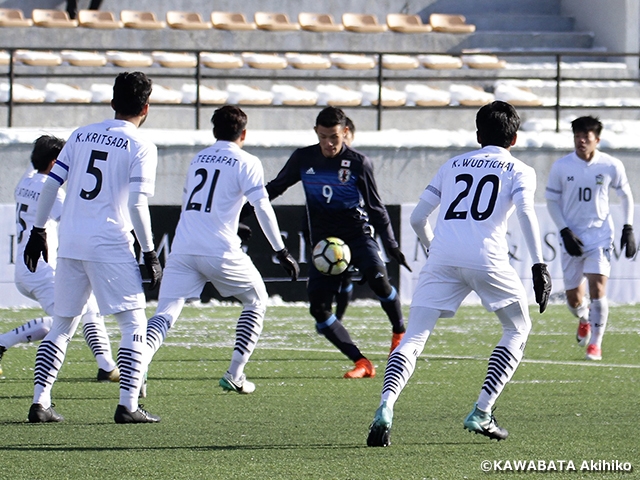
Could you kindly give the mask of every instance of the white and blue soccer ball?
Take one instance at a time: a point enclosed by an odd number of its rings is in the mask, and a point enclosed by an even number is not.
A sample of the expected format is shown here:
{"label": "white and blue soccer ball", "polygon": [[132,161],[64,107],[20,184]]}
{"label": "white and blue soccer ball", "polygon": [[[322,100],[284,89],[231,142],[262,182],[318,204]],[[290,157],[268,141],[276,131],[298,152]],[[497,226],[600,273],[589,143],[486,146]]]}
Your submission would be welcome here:
{"label": "white and blue soccer ball", "polygon": [[335,237],[328,237],[319,241],[312,250],[312,260],[314,265],[318,271],[326,275],[339,275],[345,271],[349,265],[351,258],[351,253],[347,244],[339,238]]}

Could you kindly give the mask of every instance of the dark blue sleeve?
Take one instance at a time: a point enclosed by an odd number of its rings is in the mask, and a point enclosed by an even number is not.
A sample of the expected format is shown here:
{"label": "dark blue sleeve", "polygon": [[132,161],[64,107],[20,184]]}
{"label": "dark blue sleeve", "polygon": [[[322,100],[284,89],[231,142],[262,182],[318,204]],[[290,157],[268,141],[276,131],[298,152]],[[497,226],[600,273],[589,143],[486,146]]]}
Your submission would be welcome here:
{"label": "dark blue sleeve", "polygon": [[362,195],[371,225],[375,228],[376,233],[379,234],[382,241],[386,249],[394,248],[398,247],[398,242],[396,241],[387,210],[380,197],[375,180],[373,170],[373,165],[371,161],[368,157],[364,157],[364,161],[362,167],[362,172],[359,178],[359,188]]}

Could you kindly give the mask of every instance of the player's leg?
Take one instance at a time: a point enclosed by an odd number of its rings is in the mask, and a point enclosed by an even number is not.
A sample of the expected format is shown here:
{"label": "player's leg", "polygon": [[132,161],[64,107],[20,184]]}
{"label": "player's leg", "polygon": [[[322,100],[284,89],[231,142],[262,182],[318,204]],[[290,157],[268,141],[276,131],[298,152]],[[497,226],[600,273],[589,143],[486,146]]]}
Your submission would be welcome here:
{"label": "player's leg", "polygon": [[53,320],[51,316],[45,316],[43,317],[35,318],[3,334],[0,334],[0,353],[3,349],[7,349],[19,343],[26,343],[39,341],[43,339],[50,330]]}
{"label": "player's leg", "polygon": [[405,335],[395,350],[390,354],[385,371],[380,403],[370,427],[367,442],[367,446],[390,446],[390,433],[393,416],[393,410],[395,403],[414,371],[418,357],[422,352],[429,337],[442,313],[440,310],[424,307],[411,307],[409,315],[409,324]]}
{"label": "player's leg", "polygon": [[51,391],[65,357],[68,345],[80,321],[80,316],[91,292],[91,285],[80,261],[63,258],[58,258],[54,294],[55,314],[51,329],[39,346],[37,351],[34,372],[34,395],[28,418],[31,423],[63,421],[63,418],[54,411],[51,405]]}
{"label": "player's leg", "polygon": [[599,274],[593,274],[586,274],[589,286],[589,290],[591,299],[590,308],[589,320],[591,327],[592,334],[587,348],[586,359],[591,360],[602,360],[602,341],[608,321],[608,314],[609,310],[608,301],[606,294],[607,276]]}
{"label": "player's leg", "polygon": [[405,332],[405,328],[402,310],[399,296],[397,290],[390,284],[386,267],[381,258],[378,245],[374,238],[369,236],[364,236],[359,241],[350,243],[352,254],[352,262],[362,273],[366,279],[368,284],[380,301],[380,305],[386,314],[392,326],[392,338],[390,352],[397,346]]}
{"label": "player's leg", "polygon": [[578,320],[578,325],[576,333],[576,340],[580,346],[586,346],[589,342],[591,335],[591,328],[589,320],[589,301],[586,296],[586,284],[584,275],[585,257],[572,257],[563,250],[561,260],[567,305],[569,310]]}
{"label": "player's leg", "polygon": [[113,359],[112,351],[110,341],[105,327],[104,318],[100,315],[95,297],[91,295],[88,300],[84,312],[81,317],[82,325],[82,331],[86,342],[93,354],[99,367],[97,377],[97,381],[119,382],[119,371],[116,363]]}
{"label": "player's leg", "polygon": [[341,280],[340,289],[336,297],[336,308],[335,312],[336,318],[340,321],[342,321],[347,308],[352,298],[353,292],[353,283],[351,277],[351,272],[348,270],[341,275]]}
{"label": "player's leg", "polygon": [[199,259],[200,269],[223,297],[233,296],[241,302],[243,307],[236,326],[234,349],[228,370],[220,380],[219,385],[226,391],[232,391],[242,394],[248,394],[255,391],[255,384],[247,380],[244,371],[261,335],[268,297],[267,291],[261,276],[249,257],[243,253],[233,258],[221,258]]}
{"label": "player's leg", "polygon": [[[117,355],[117,365],[120,372],[120,390],[119,401],[114,417],[115,423],[152,423],[160,421],[159,417],[153,415],[138,406],[138,398],[145,370],[146,336],[147,320],[144,309],[146,304],[139,267],[133,256],[130,261],[121,263],[103,263],[86,261],[82,263],[88,277],[100,311],[104,315],[114,315],[121,332],[121,338]],[[56,310],[58,308],[56,295]]]}

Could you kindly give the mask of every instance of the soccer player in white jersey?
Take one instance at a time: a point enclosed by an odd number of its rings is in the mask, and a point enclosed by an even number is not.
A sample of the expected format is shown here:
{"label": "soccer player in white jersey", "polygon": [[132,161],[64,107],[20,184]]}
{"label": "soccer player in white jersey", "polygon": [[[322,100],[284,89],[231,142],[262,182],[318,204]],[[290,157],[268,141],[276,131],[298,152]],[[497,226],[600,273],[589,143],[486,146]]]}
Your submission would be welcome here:
{"label": "soccer player in white jersey", "polygon": [[[48,259],[48,263],[40,261],[36,272],[30,272],[22,261],[16,262],[14,278],[17,289],[25,296],[38,302],[46,313],[43,317],[32,319],[8,332],[0,335],[0,361],[7,349],[19,343],[41,341],[51,329],[54,301],[54,284],[57,237],[56,233],[65,195],[63,190],[59,190],[47,224],[50,233],[52,252]],[[16,258],[22,258],[28,235],[34,223],[37,201],[44,182],[65,143],[62,139],[47,135],[43,135],[36,140],[31,154],[31,163],[33,167],[23,175],[15,190],[16,210]],[[108,335],[105,328],[103,317],[99,314],[95,298],[91,296],[82,315],[83,334],[98,364],[97,381],[119,381],[119,371],[113,359]]]}
{"label": "soccer player in white jersey", "polygon": [[[533,261],[533,282],[536,299],[541,313],[545,310],[551,288],[551,282],[547,267],[543,262],[538,222],[534,209],[535,170],[512,156],[509,150],[515,144],[520,121],[516,110],[508,103],[496,101],[480,108],[476,116],[477,139],[483,148],[449,159],[438,171],[423,193],[410,218],[411,224],[421,241],[429,250],[429,256],[421,272],[412,301],[406,334],[389,358],[385,374],[380,404],[370,428],[367,444],[371,446],[389,446],[394,404],[416,367],[416,362],[439,318],[452,317],[464,299],[472,290],[476,292],[487,310],[495,312],[502,326],[503,335],[489,358],[488,371],[476,404],[463,423],[465,428],[493,439],[505,439],[509,433],[497,424],[492,412],[495,402],[520,363],[531,326],[526,292],[518,275],[509,262],[506,234],[508,218],[515,210]],[[434,236],[428,222],[428,216],[440,205]]]}
{"label": "soccer player in white jersey", "polygon": [[[575,151],[552,164],[545,195],[549,212],[560,233],[564,248],[561,253],[561,261],[568,308],[579,321],[576,338],[580,346],[586,346],[586,360],[602,360],[602,341],[608,318],[608,303],[606,295],[606,287],[611,267],[610,261],[614,238],[613,224],[609,207],[609,189],[613,189],[621,199],[623,224],[620,248],[629,259],[636,255],[636,245],[632,225],[634,210],[633,198],[624,166],[621,161],[597,149],[603,125],[596,117],[586,116],[575,119],[572,123]],[[590,300],[586,297],[585,276]]]}
{"label": "soccer player in white jersey", "polygon": [[241,240],[237,234],[240,211],[246,199],[254,206],[258,221],[279,262],[295,281],[299,273],[299,266],[284,246],[276,218],[265,188],[263,168],[260,160],[242,149],[246,135],[247,116],[239,107],[226,105],[216,110],[212,116],[213,132],[217,142],[200,152],[191,160],[184,188],[182,210],[164,272],[156,313],[148,322],[147,337],[149,361],[161,345],[168,331],[175,323],[187,299],[198,298],[206,282],[210,281],[222,296],[236,298],[244,305],[236,327],[235,345],[229,369],[218,382],[223,389],[244,394],[252,393],[256,386],[245,378],[244,370],[261,334],[268,296],[262,277],[247,254],[241,248]]}
{"label": "soccer player in white jersey", "polygon": [[64,420],[51,406],[51,390],[65,357],[68,342],[77,327],[82,309],[93,289],[101,314],[114,314],[122,334],[117,359],[120,375],[120,398],[114,417],[115,423],[151,423],[161,420],[138,406],[138,397],[143,377],[142,361],[146,340],[145,302],[141,276],[133,249],[133,229],[142,249],[145,266],[151,278],[151,289],[159,283],[162,272],[153,245],[147,197],[154,193],[157,158],[157,150],[154,144],[142,137],[137,131],[148,115],[152,81],[140,72],[118,74],[114,84],[112,105],[116,118],[79,128],[72,133],[45,182],[40,195],[33,228],[24,252],[25,262],[31,271],[35,271],[41,252],[46,260],[47,238],[44,227],[59,187],[66,182],[67,193],[62,212],[59,230],[58,262],[54,292],[54,321],[51,330],[38,348],[35,366],[34,395],[28,418],[30,422],[58,422]]}

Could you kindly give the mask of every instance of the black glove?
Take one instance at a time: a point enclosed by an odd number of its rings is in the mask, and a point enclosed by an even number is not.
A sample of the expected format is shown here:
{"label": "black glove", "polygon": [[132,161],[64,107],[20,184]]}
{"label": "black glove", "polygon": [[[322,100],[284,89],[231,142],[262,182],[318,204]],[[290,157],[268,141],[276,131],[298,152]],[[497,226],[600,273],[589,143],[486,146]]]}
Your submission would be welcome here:
{"label": "black glove", "polygon": [[33,226],[31,231],[30,236],[24,250],[23,257],[26,267],[32,272],[36,272],[37,264],[41,254],[45,262],[48,262],[48,249],[46,229]]}
{"label": "black glove", "polygon": [[276,252],[276,256],[282,266],[290,276],[292,281],[296,281],[299,275],[299,266],[295,259],[292,257],[286,248]]}
{"label": "black glove", "polygon": [[544,312],[547,306],[552,288],[551,278],[546,264],[542,263],[537,263],[532,266],[533,287],[534,289],[536,302],[539,306],[540,313]]}
{"label": "black glove", "polygon": [[620,245],[621,252],[625,248],[625,254],[626,258],[631,258],[635,255],[636,251],[636,244],[632,226],[626,223],[623,227]]}
{"label": "black glove", "polygon": [[560,231],[563,242],[565,249],[569,255],[577,257],[582,255],[583,253],[582,247],[584,246],[581,240],[567,227],[566,227]]}
{"label": "black glove", "polygon": [[239,223],[238,228],[237,234],[241,240],[242,243],[246,243],[251,237],[252,236],[252,232],[251,228],[247,225],[243,223]]}
{"label": "black glove", "polygon": [[412,270],[408,264],[403,253],[401,251],[399,247],[388,248],[389,252],[389,255],[393,258],[401,265],[408,269],[411,273],[413,271]]}
{"label": "black glove", "polygon": [[148,252],[143,252],[143,258],[147,273],[150,278],[150,282],[149,287],[152,291],[159,285],[163,275],[161,266],[156,253],[153,249],[152,251]]}

